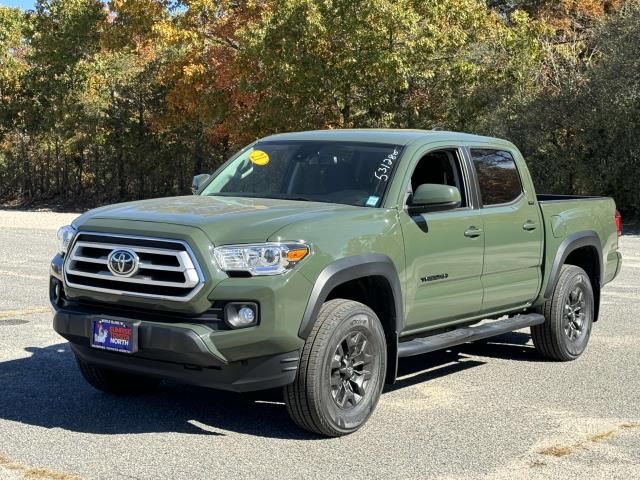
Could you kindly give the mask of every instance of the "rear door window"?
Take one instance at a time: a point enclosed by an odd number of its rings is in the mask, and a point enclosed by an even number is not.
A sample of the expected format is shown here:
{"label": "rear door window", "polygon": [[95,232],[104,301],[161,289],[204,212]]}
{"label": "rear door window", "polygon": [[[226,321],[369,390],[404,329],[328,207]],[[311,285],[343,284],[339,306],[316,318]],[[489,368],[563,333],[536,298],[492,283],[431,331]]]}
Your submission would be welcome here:
{"label": "rear door window", "polygon": [[471,149],[471,155],[477,174],[483,206],[489,206],[509,203],[517,199],[523,192],[519,174],[513,156],[509,152],[501,150],[487,149]]}

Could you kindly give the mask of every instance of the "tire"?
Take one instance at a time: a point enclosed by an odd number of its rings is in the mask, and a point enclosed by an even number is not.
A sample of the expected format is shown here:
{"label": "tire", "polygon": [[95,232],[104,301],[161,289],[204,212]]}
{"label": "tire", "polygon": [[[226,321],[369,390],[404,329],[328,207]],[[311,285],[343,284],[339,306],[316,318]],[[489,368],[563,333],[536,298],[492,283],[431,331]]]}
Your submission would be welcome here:
{"label": "tire", "polygon": [[557,361],[570,361],[579,357],[586,348],[590,337],[594,315],[594,297],[593,290],[589,277],[582,268],[571,265],[563,265],[559,277],[551,298],[543,305],[542,312],[545,317],[545,323],[531,327],[531,332],[534,345],[537,351],[546,358]]}
{"label": "tire", "polygon": [[87,362],[76,356],[76,361],[83,377],[90,385],[99,390],[107,393],[120,395],[148,393],[156,389],[160,382],[159,379],[112,370],[103,368]]}
{"label": "tire", "polygon": [[351,300],[335,299],[325,303],[321,308],[312,330],[304,345],[296,378],[293,383],[284,387],[284,395],[289,415],[298,426],[306,430],[323,436],[334,437],[345,435],[356,431],[366,422],[376,407],[384,385],[387,359],[387,352],[384,332],[376,314],[367,306]]}

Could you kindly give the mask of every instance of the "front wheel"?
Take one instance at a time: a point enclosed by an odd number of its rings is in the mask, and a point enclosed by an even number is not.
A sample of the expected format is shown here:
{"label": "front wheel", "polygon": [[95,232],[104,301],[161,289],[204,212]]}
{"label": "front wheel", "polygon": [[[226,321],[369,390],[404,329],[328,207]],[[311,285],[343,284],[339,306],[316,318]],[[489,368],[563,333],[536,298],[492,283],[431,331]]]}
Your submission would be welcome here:
{"label": "front wheel", "polygon": [[547,358],[558,361],[568,361],[573,360],[580,356],[585,350],[589,340],[594,316],[594,298],[593,289],[589,278],[585,271],[579,267],[571,265],[563,265],[552,296],[543,306],[545,323],[531,327],[531,332],[534,345],[538,352]]}
{"label": "front wheel", "polygon": [[377,405],[384,383],[386,367],[386,345],[384,332],[376,314],[367,306],[351,300],[337,299],[325,302],[303,349],[297,376],[293,384],[287,385],[284,390],[288,413],[297,425],[311,432],[332,437],[348,434],[357,430],[367,421]]}

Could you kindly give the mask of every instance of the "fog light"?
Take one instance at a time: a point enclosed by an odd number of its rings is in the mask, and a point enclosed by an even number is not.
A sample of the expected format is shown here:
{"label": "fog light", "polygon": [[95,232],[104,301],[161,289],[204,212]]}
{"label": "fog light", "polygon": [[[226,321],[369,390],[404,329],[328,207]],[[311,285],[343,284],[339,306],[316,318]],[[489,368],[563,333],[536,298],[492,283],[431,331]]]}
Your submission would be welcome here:
{"label": "fog light", "polygon": [[233,328],[243,328],[255,325],[258,323],[258,309],[256,303],[236,302],[230,302],[225,307],[225,321]]}
{"label": "fog light", "polygon": [[253,310],[251,308],[247,307],[243,307],[238,311],[238,315],[242,323],[244,323],[248,324],[253,323],[255,319],[255,315]]}

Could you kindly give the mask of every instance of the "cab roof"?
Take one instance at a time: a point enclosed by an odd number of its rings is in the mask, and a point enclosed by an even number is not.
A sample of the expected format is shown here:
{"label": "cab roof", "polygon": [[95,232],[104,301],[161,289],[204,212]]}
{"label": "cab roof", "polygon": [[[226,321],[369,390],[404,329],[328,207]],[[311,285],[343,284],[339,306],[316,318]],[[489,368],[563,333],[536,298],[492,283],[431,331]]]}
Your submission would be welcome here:
{"label": "cab roof", "polygon": [[457,142],[462,141],[484,143],[506,143],[505,141],[495,138],[457,132],[433,130],[405,129],[330,129],[322,130],[306,131],[276,134],[265,137],[261,141],[334,141],[360,142],[405,145],[421,140],[428,142],[446,141]]}

